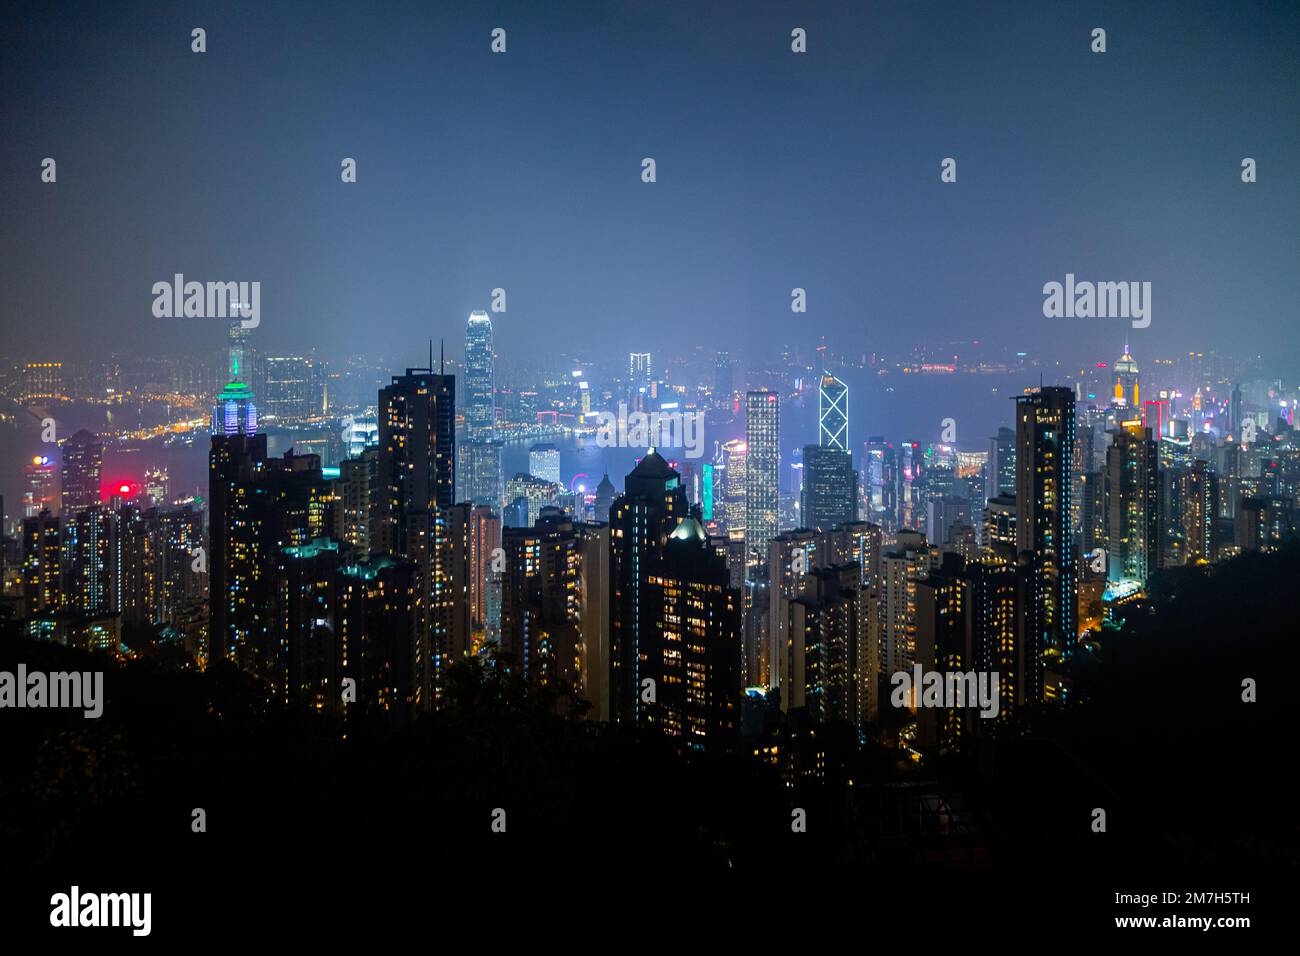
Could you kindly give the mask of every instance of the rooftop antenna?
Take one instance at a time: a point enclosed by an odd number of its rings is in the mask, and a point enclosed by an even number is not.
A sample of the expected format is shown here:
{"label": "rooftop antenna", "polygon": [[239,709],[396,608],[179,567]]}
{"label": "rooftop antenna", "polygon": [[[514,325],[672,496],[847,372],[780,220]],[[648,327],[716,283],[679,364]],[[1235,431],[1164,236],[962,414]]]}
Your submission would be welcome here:
{"label": "rooftop antenna", "polygon": [[440,339],[440,374],[445,375],[445,339]]}
{"label": "rooftop antenna", "polygon": [[432,340],[430,337],[429,344],[429,351],[428,370],[432,373]]}

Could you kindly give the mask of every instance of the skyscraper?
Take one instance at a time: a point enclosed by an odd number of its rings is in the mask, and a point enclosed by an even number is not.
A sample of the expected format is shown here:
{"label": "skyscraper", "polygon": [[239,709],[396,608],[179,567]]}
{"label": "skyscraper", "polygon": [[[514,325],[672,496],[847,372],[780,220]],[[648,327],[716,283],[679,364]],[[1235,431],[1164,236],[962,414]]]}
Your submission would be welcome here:
{"label": "skyscraper", "polygon": [[610,512],[610,693],[612,721],[642,721],[646,705],[642,698],[642,679],[651,675],[644,673],[645,643],[654,637],[647,632],[642,587],[650,568],[662,554],[668,537],[688,512],[688,504],[677,474],[657,452],[651,449],[625,478],[625,493],[615,500]]}
{"label": "skyscraper", "polygon": [[415,638],[411,678],[415,711],[433,709],[441,697],[446,669],[471,646],[469,573],[471,549],[470,506],[456,506],[455,376],[435,372],[431,368],[407,370],[379,392],[379,549],[414,564]]}
{"label": "skyscraper", "polygon": [[1016,397],[1016,516],[1017,552],[1033,562],[1030,601],[1021,611],[1029,616],[1026,632],[1042,652],[1057,655],[1070,653],[1077,637],[1077,557],[1070,524],[1073,484],[1069,470],[1073,455],[1075,420],[1074,392],[1068,388],[1048,386]]}
{"label": "skyscraper", "polygon": [[642,622],[639,646],[639,681],[648,678],[654,682],[655,693],[640,705],[638,718],[676,741],[677,749],[717,754],[734,749],[739,735],[741,695],[741,592],[731,587],[727,561],[711,546],[700,524],[689,515],[679,522],[659,552],[650,554],[645,564],[639,599]]}
{"label": "skyscraper", "polygon": [[1119,407],[1130,409],[1141,409],[1139,378],[1140,371],[1130,352],[1126,341],[1123,355],[1114,363],[1112,378],[1113,395],[1112,396],[1113,404]]}
{"label": "skyscraper", "polygon": [[526,680],[541,686],[566,687],[593,705],[590,717],[609,720],[608,678],[610,609],[608,603],[609,529],[575,522],[557,508],[544,508],[535,527],[506,529],[502,535],[506,570],[502,582],[501,649],[519,667]]}
{"label": "skyscraper", "polygon": [[633,391],[649,384],[652,378],[652,372],[651,368],[652,354],[648,352],[641,353],[633,352],[629,354],[629,384]]}
{"label": "skyscraper", "polygon": [[532,445],[529,451],[529,474],[533,477],[559,485],[561,484],[561,472],[560,451],[554,444],[546,443]]}
{"label": "skyscraper", "polygon": [[808,445],[803,450],[803,485],[801,495],[801,525],[808,528],[827,530],[835,526],[857,520],[858,487],[858,472],[852,468],[851,455],[840,447]]}
{"label": "skyscraper", "polygon": [[1189,562],[1213,562],[1216,557],[1216,537],[1215,532],[1219,510],[1219,491],[1218,478],[1205,460],[1198,459],[1179,473],[1179,500],[1181,504],[1183,534],[1186,545],[1186,557]]}
{"label": "skyscraper", "polygon": [[734,367],[729,352],[718,352],[715,362],[714,379],[712,395],[715,406],[730,407],[733,401],[734,389]]}
{"label": "skyscraper", "polygon": [[824,448],[834,448],[843,451],[847,451],[848,404],[847,385],[830,373],[824,373],[820,381],[819,394],[819,445]]}
{"label": "skyscraper", "polygon": [[391,384],[379,392],[380,482],[379,520],[381,527],[379,549],[394,555],[406,555],[408,548],[409,515],[450,506],[455,502],[454,406],[455,376],[434,373],[431,369],[407,369],[403,376],[393,376]]}
{"label": "skyscraper", "polygon": [[747,561],[762,562],[765,558],[768,544],[779,532],[780,407],[778,394],[767,389],[746,392],[746,440],[747,452],[745,486],[745,538]]}
{"label": "skyscraper", "polygon": [[1160,542],[1158,463],[1158,449],[1150,429],[1142,427],[1137,421],[1129,421],[1115,434],[1106,454],[1105,501],[1105,519],[1108,581],[1138,581],[1144,585],[1157,568]]}
{"label": "skyscraper", "polygon": [[245,378],[249,331],[237,320],[230,323],[228,331],[228,383],[219,395],[213,410],[211,433],[215,435],[254,435],[257,430],[257,411],[252,390]]}
{"label": "skyscraper", "polygon": [[265,380],[265,393],[262,411],[263,417],[272,419],[279,424],[296,424],[320,412],[320,399],[313,401],[314,387],[316,379],[311,362],[303,356],[266,356],[264,360]]}
{"label": "skyscraper", "polygon": [[101,500],[101,477],[103,453],[103,444],[96,435],[84,429],[77,432],[64,443],[62,451],[62,515],[67,522],[78,512],[99,505]]}
{"label": "skyscraper", "polygon": [[495,360],[493,326],[488,313],[481,311],[472,311],[467,322],[465,352],[465,414],[466,438],[470,441],[492,441],[495,437],[496,418],[495,405]]}
{"label": "skyscraper", "polygon": [[1000,427],[996,436],[990,438],[989,455],[987,463],[985,497],[989,499],[1005,495],[1014,495],[1016,487],[1016,433],[1010,428]]}

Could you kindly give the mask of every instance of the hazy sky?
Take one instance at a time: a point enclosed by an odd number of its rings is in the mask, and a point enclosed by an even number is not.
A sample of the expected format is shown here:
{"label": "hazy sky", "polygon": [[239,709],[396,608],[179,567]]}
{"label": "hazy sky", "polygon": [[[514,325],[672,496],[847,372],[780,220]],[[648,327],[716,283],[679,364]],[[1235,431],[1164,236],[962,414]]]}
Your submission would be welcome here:
{"label": "hazy sky", "polygon": [[[1029,349],[1076,344],[1111,358],[1128,331],[1139,354],[1218,348],[1300,362],[1300,3],[1218,3],[616,2],[226,3],[8,5],[0,27],[0,206],[3,210],[0,325],[5,346],[104,349],[145,340],[150,351],[223,337],[219,321],[153,318],[151,285],[171,277],[262,282],[260,346],[274,350],[408,349],[418,359],[429,336],[446,336],[459,352],[465,316],[504,286],[509,312],[495,317],[500,350],[514,356],[590,342],[597,350],[668,349],[689,339],[742,353],[829,336],[838,351],[898,350],[928,339],[973,338]],[[1130,332],[1124,320],[1043,318],[1041,286],[1070,271],[1087,279],[1152,281],[1152,326]],[[791,315],[791,287],[808,289],[808,315]],[[807,29],[808,53],[791,53],[791,28]],[[40,161],[57,159],[58,183],[40,183]],[[342,158],[358,160],[358,183],[340,182]],[[208,53],[190,52],[192,27],[206,28]],[[940,183],[942,158],[958,160],[958,182]],[[1241,158],[1258,161],[1258,183],[1241,183]],[[1090,52],[1091,28],[1106,28],[1108,52]],[[491,29],[507,29],[507,53],[489,51]],[[641,159],[656,159],[658,182],[641,183]]]}

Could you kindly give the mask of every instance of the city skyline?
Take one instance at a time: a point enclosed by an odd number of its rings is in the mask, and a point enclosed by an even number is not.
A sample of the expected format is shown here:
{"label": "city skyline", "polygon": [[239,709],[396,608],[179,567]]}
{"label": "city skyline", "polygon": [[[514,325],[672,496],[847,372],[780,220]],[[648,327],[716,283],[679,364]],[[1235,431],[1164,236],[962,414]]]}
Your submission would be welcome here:
{"label": "city skyline", "polygon": [[0,45],[0,204],[6,211],[0,285],[0,842],[16,891],[0,886],[0,928],[20,934],[88,926],[138,936],[206,933],[298,941],[437,926],[485,913],[588,948],[609,914],[625,936],[643,915],[691,940],[697,915],[736,937],[763,923],[849,925],[872,946],[949,927],[1004,944],[1147,926],[1236,929],[1269,924],[1300,861],[1287,791],[1300,524],[1300,180],[1300,6],[1275,0],[1144,5],[929,2],[890,5],[598,0],[582,4],[236,3],[219,8],[45,5],[9,15]]}

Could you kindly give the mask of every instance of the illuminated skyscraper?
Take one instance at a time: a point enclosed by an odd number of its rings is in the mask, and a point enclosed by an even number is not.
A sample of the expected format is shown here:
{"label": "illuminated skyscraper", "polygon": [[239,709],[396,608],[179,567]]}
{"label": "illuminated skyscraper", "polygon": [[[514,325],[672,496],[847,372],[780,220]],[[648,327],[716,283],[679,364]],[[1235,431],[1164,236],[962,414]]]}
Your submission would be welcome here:
{"label": "illuminated skyscraper", "polygon": [[1114,364],[1112,378],[1114,405],[1135,410],[1141,408],[1139,380],[1139,368],[1130,353],[1127,342],[1123,354]]}
{"label": "illuminated skyscraper", "polygon": [[228,383],[219,395],[213,411],[211,430],[211,435],[254,435],[257,430],[257,411],[252,390],[245,380],[248,331],[239,321],[232,321],[229,326],[228,338],[229,342]]}
{"label": "illuminated skyscraper", "polygon": [[62,514],[66,522],[78,512],[99,505],[101,500],[101,477],[103,453],[103,444],[96,435],[86,430],[80,430],[64,443],[62,451]]}
{"label": "illuminated skyscraper", "polygon": [[734,367],[729,352],[718,352],[716,358],[713,390],[712,395],[714,404],[720,407],[730,407],[733,401],[734,391]]}
{"label": "illuminated skyscraper", "polygon": [[1105,493],[1105,519],[1107,562],[1108,581],[1138,581],[1144,585],[1157,568],[1160,542],[1158,464],[1158,449],[1150,429],[1144,428],[1136,421],[1125,422],[1122,431],[1115,434],[1106,454]]}
{"label": "illuminated skyscraper", "polygon": [[827,530],[857,520],[858,474],[852,467],[852,461],[848,452],[838,447],[808,445],[803,450],[803,484],[801,494],[801,526],[808,528]]}
{"label": "illuminated skyscraper", "polygon": [[502,539],[506,570],[502,579],[501,650],[519,667],[526,680],[541,686],[569,686],[575,694],[592,703],[592,719],[609,720],[608,668],[610,614],[608,601],[609,529],[575,522],[559,509],[545,508],[534,527],[505,529]]}
{"label": "illuminated skyscraper", "polygon": [[1070,472],[1075,436],[1075,414],[1074,391],[1064,387],[1043,387],[1016,398],[1016,529],[1018,554],[1034,562],[1030,600],[1021,610],[1026,616],[1026,633],[1040,651],[1056,655],[1068,654],[1073,649],[1077,635],[1077,556],[1071,529],[1071,501],[1074,489]]}
{"label": "illuminated skyscraper", "polygon": [[22,581],[25,613],[30,616],[58,610],[63,603],[63,549],[59,518],[42,509],[37,515],[25,518],[22,523]]}
{"label": "illuminated skyscraper", "polygon": [[611,589],[610,676],[611,720],[638,722],[645,718],[646,705],[642,697],[642,677],[655,676],[645,673],[646,643],[654,638],[647,631],[642,586],[650,567],[662,554],[669,535],[688,513],[688,506],[679,476],[656,451],[650,450],[624,480],[625,493],[615,500],[610,512],[610,585]]}
{"label": "illuminated skyscraper", "polygon": [[779,533],[780,406],[778,393],[766,390],[746,392],[746,438],[747,452],[745,486],[745,537],[747,560],[761,563],[766,557],[768,543]]}
{"label": "illuminated skyscraper", "polygon": [[629,384],[633,390],[649,384],[653,377],[651,364],[653,355],[649,352],[642,353],[632,352],[629,356]]}
{"label": "illuminated skyscraper", "polygon": [[1015,491],[1016,457],[1015,433],[1011,428],[1000,427],[996,437],[990,438],[989,455],[987,463],[985,494],[986,500],[1005,495],[1013,495]]}
{"label": "illuminated skyscraper", "polygon": [[529,472],[531,476],[559,485],[561,484],[561,474],[560,451],[555,445],[547,443],[533,445],[529,450]]}
{"label": "illuminated skyscraper", "polygon": [[321,412],[319,395],[313,400],[316,378],[311,362],[303,356],[266,356],[264,360],[265,382],[265,393],[262,411],[263,418],[272,419],[279,425],[295,425]]}
{"label": "illuminated skyscraper", "polygon": [[475,311],[470,314],[466,329],[465,360],[465,414],[466,438],[470,441],[490,441],[494,439],[496,423],[495,398],[495,360],[493,327],[489,315],[483,311]]}
{"label": "illuminated skyscraper", "polygon": [[1206,461],[1198,459],[1189,466],[1181,470],[1179,477],[1179,499],[1182,511],[1181,515],[1186,557],[1189,563],[1199,562],[1213,562],[1216,557],[1216,537],[1215,532],[1219,508],[1219,486],[1217,476]]}
{"label": "illuminated skyscraper", "polygon": [[841,380],[826,372],[821,378],[819,390],[819,445],[824,448],[834,448],[843,451],[847,450],[848,402],[847,387]]}

